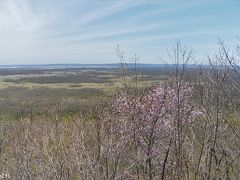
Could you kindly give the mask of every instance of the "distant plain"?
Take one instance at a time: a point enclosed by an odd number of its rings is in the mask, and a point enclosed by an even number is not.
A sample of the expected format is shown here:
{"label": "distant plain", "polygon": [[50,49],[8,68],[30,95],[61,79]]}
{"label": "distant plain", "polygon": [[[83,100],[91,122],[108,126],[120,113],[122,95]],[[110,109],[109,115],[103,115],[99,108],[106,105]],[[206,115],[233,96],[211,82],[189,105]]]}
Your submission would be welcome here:
{"label": "distant plain", "polygon": [[63,117],[66,118],[74,115],[77,113],[82,113],[91,107],[101,99],[101,102],[115,94],[116,90],[121,88],[125,79],[130,86],[135,79],[137,74],[139,88],[145,88],[166,78],[162,68],[142,67],[136,71],[133,67],[126,71],[124,79],[121,68],[99,68],[86,67],[82,68],[72,68],[50,69],[43,68],[41,69],[28,68],[30,69],[18,68],[11,69],[6,68],[0,69],[0,114],[3,119],[13,120],[28,116],[43,116],[46,112],[48,105],[61,105]]}

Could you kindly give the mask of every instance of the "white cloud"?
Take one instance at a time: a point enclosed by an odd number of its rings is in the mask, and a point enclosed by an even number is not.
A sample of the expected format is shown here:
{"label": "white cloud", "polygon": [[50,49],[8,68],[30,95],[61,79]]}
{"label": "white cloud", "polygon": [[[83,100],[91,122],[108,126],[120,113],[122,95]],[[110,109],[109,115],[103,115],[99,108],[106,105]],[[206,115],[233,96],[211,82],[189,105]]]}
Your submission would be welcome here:
{"label": "white cloud", "polygon": [[[161,43],[170,40],[209,35],[216,36],[215,29],[208,29],[205,26],[191,27],[191,23],[187,20],[183,21],[185,27],[189,24],[189,28],[182,28],[182,19],[178,19],[178,15],[186,14],[198,6],[205,6],[208,1],[176,0],[161,0],[157,1],[139,0],[41,0],[0,0],[0,64],[9,63],[58,63],[57,60],[61,61],[69,59],[75,62],[79,59],[79,63],[84,63],[83,61],[87,59],[92,62],[107,62],[101,59],[116,59],[114,55],[114,49],[117,44],[123,45],[126,48],[132,49],[143,53],[142,57],[153,57],[154,51],[161,46],[167,44]],[[205,22],[202,14],[198,14],[198,18]],[[193,11],[190,15],[192,20],[194,16]],[[147,46],[152,43],[156,45]]]}
{"label": "white cloud", "polygon": [[40,28],[43,23],[44,19],[40,16],[34,12],[33,12],[31,8],[26,0],[7,0],[9,1],[5,1],[1,2],[0,15],[1,20],[2,20],[0,24],[0,28],[2,31],[6,31],[10,30],[26,32],[33,32],[39,28]]}

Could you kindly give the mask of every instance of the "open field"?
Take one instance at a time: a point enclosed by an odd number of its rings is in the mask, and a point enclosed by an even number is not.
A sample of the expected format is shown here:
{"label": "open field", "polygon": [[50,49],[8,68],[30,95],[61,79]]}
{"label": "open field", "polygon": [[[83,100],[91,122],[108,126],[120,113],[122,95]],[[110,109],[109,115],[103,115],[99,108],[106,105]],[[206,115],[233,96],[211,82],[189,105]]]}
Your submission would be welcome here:
{"label": "open field", "polygon": [[[43,115],[48,104],[61,104],[63,112],[66,114],[74,114],[84,110],[90,106],[95,104],[100,98],[106,98],[111,96],[123,83],[122,73],[120,69],[112,68],[114,69],[101,69],[97,68],[93,69],[89,68],[89,69],[83,68],[85,69],[52,69],[48,70],[42,69],[38,70],[32,69],[24,70],[26,69],[0,69],[0,113],[4,118],[15,119],[21,116],[38,115]],[[141,70],[140,75],[138,75],[139,81],[138,86],[144,88],[149,86],[156,82],[164,79],[165,75],[158,75],[161,73],[161,69],[150,70],[146,68]],[[134,71],[130,70],[124,80],[130,84],[134,81]]]}

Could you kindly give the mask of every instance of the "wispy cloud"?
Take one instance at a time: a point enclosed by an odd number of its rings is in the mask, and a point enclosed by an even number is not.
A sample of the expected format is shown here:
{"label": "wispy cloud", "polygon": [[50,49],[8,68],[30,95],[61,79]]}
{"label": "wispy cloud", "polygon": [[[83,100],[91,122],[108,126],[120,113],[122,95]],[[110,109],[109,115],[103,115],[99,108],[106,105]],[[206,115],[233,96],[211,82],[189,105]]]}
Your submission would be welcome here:
{"label": "wispy cloud", "polygon": [[0,19],[1,17],[0,30],[2,31],[6,31],[10,30],[15,31],[29,32],[33,32],[45,25],[46,21],[50,18],[48,13],[46,16],[43,12],[35,11],[29,2],[30,1],[24,0],[10,0],[6,1],[1,1],[0,4]]}
{"label": "wispy cloud", "polygon": [[[155,61],[154,54],[158,55],[157,48],[161,51],[166,50],[168,44],[173,42],[175,38],[188,41],[190,38],[198,47],[203,44],[207,47],[211,42],[210,41],[219,35],[225,35],[231,38],[240,32],[240,25],[236,24],[236,19],[240,14],[234,0],[227,1],[213,1],[169,0],[150,1],[144,0],[126,0],[116,1],[104,0],[100,1],[94,0],[51,0],[1,0],[0,5],[0,64],[13,63],[55,63],[66,62],[83,63],[86,59],[90,62],[94,63],[116,61],[114,54],[114,47],[118,44],[141,53],[143,58],[142,61]],[[230,8],[231,12],[225,14],[225,8]],[[197,45],[197,41],[202,42]]]}

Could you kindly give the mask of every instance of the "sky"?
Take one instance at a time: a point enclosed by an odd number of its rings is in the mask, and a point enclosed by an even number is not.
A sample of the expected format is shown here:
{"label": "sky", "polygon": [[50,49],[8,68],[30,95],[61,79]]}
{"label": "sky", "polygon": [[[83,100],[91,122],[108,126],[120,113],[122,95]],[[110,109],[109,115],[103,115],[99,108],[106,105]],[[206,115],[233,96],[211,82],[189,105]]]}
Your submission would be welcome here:
{"label": "sky", "polygon": [[205,62],[206,55],[213,54],[218,48],[217,42],[219,38],[223,39],[226,43],[230,47],[237,42],[237,38],[240,34],[240,25],[239,21],[240,13],[240,0],[0,0],[0,65],[19,64],[33,64],[92,63],[98,64],[105,63],[118,63],[119,59],[116,55],[116,48],[119,44],[121,50],[123,50],[126,61],[131,61],[131,59],[136,53],[140,58],[138,63],[162,63],[162,59],[168,60],[168,54],[177,40],[187,46],[193,48],[196,62]]}

